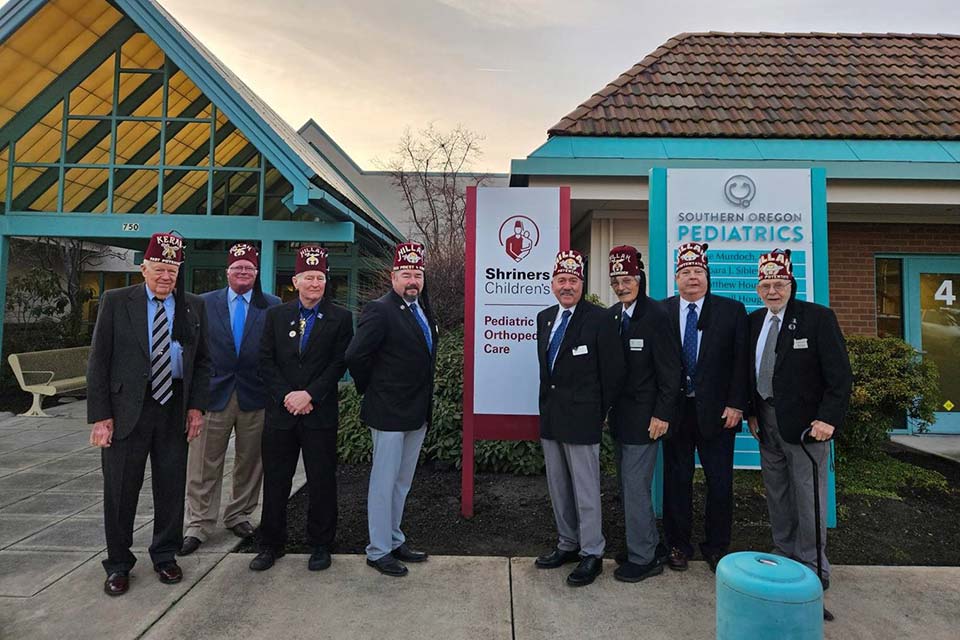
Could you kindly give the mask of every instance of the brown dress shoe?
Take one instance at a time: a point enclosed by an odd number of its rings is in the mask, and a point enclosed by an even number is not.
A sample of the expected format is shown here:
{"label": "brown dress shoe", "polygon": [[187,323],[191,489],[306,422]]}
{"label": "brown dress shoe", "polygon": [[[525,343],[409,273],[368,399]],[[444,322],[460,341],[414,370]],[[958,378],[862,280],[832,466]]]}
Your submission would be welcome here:
{"label": "brown dress shoe", "polygon": [[670,569],[677,571],[684,571],[688,569],[688,557],[679,549],[675,547],[670,550],[669,556],[665,559]]}
{"label": "brown dress shoe", "polygon": [[107,595],[114,596],[124,595],[129,589],[129,572],[125,571],[118,571],[110,574],[105,581],[104,586],[104,590]]}
{"label": "brown dress shoe", "polygon": [[153,569],[157,572],[160,581],[165,584],[172,584],[179,583],[183,577],[182,571],[178,564],[174,561],[168,561],[157,566]]}

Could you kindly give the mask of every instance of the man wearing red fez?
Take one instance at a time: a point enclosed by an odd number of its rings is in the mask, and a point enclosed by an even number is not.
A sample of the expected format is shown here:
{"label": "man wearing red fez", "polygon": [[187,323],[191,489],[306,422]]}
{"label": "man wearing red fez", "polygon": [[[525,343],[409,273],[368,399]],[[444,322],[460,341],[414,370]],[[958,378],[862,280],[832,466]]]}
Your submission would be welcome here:
{"label": "man wearing red fez", "polygon": [[264,473],[263,496],[258,552],[249,567],[255,571],[268,570],[284,555],[287,538],[287,505],[299,457],[303,457],[309,499],[307,515],[307,543],[313,549],[307,564],[310,571],[321,571],[331,566],[330,548],[335,538],[337,517],[336,468],[337,464],[338,384],[346,369],[344,354],[353,335],[352,314],[325,296],[329,275],[327,249],[314,245],[304,245],[297,252],[293,284],[298,293],[297,299],[267,309],[260,351],[260,373],[267,396],[261,450]]}
{"label": "man wearing red fez", "polygon": [[88,422],[93,424],[90,443],[101,448],[104,483],[104,517],[107,546],[105,593],[114,597],[126,593],[136,558],[130,550],[139,494],[143,482],[147,457],[151,460],[154,509],[153,536],[149,551],[155,572],[163,583],[178,583],[183,574],[175,559],[183,537],[184,498],[188,444],[201,433],[209,390],[210,364],[207,348],[204,302],[200,297],[185,292],[183,282],[184,242],[178,235],[157,233],[150,238],[140,269],[145,283],[108,291],[101,298],[88,365]]}
{"label": "man wearing red fez", "polygon": [[220,504],[225,456],[231,435],[235,434],[235,453],[230,500],[223,512],[223,525],[240,538],[249,538],[255,533],[250,518],[259,503],[262,478],[261,441],[266,398],[258,366],[260,344],[267,308],[279,304],[280,298],[262,293],[259,270],[259,252],[252,243],[241,242],[231,245],[227,253],[227,287],[204,294],[208,333],[208,344],[214,372],[210,381],[209,405],[201,435],[191,443],[188,461],[186,529],[179,556],[192,554],[214,531],[220,516]]}
{"label": "man wearing red fez", "polygon": [[681,361],[671,330],[670,318],[660,303],[646,296],[646,281],[640,254],[634,247],[625,245],[612,248],[609,254],[610,285],[619,300],[609,309],[618,328],[627,369],[626,379],[609,415],[608,423],[615,442],[615,450],[626,531],[626,549],[615,556],[619,565],[614,574],[615,579],[626,582],[638,582],[663,572],[664,549],[660,542],[651,494],[651,487],[658,451],[658,439],[669,435],[670,426],[674,422],[680,395]]}
{"label": "man wearing red fez", "polygon": [[415,242],[406,242],[396,245],[391,276],[392,290],[366,305],[360,317],[356,336],[347,351],[347,362],[358,391],[363,395],[360,417],[370,429],[373,442],[373,460],[368,491],[368,515],[369,543],[366,549],[367,564],[384,575],[400,578],[409,572],[404,563],[417,563],[427,560],[427,553],[412,549],[401,529],[405,500],[411,486],[420,451],[432,414],[437,335],[436,325],[424,292],[424,246]]}
{"label": "man wearing red fez", "polygon": [[622,384],[625,373],[624,357],[618,333],[619,323],[606,310],[583,299],[584,259],[578,251],[568,250],[557,253],[552,281],[552,290],[559,303],[540,312],[537,317],[537,328],[540,380],[539,399],[540,433],[546,468],[547,481],[558,534],[557,547],[536,559],[535,566],[544,569],[558,568],[568,563],[579,563],[565,581],[572,587],[590,585],[601,572],[605,541],[602,531],[599,452],[602,426]]}
{"label": "man wearing red fez", "polygon": [[730,545],[733,504],[733,464],[735,436],[742,426],[743,411],[747,408],[748,355],[746,310],[741,302],[711,293],[706,243],[689,242],[680,246],[677,251],[675,278],[679,294],[664,301],[673,329],[674,343],[681,356],[683,388],[675,427],[671,427],[671,437],[664,441],[664,531],[670,551],[667,562],[671,569],[684,571],[695,552],[691,543],[694,460],[697,452],[706,478],[704,539],[700,546],[701,555],[713,572]]}
{"label": "man wearing red fez", "polygon": [[820,503],[821,547],[817,550],[816,539],[812,464],[800,447],[801,436],[809,429],[807,448],[818,462],[820,496],[826,496],[830,439],[836,436],[845,419],[852,386],[852,374],[844,339],[833,311],[826,307],[796,299],[797,284],[793,274],[789,251],[776,250],[759,258],[757,292],[765,306],[750,314],[749,323],[751,398],[748,421],[752,433],[760,442],[762,476],[765,486],[775,552],[803,563],[816,571],[818,551],[822,559],[824,589],[829,587],[830,566],[825,555],[826,527],[826,499]]}

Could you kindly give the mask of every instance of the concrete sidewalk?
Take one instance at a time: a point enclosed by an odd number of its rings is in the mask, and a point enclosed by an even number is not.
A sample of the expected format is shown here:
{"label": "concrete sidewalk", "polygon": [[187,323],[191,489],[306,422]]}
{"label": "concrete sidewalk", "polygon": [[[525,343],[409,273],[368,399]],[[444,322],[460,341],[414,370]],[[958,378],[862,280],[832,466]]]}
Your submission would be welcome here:
{"label": "concrete sidewalk", "polygon": [[910,449],[924,453],[935,455],[955,461],[960,463],[960,435],[922,434],[924,435],[891,435],[891,441]]}
{"label": "concrete sidewalk", "polygon": [[[536,570],[532,558],[433,557],[423,565],[410,565],[410,576],[400,579],[385,578],[366,566],[364,557],[337,555],[329,571],[308,572],[306,555],[287,555],[269,572],[255,573],[246,568],[252,556],[229,553],[238,540],[224,529],[192,555],[179,560],[186,578],[180,585],[163,585],[155,578],[146,550],[153,526],[149,482],[142,491],[134,550],[140,560],[133,572],[130,593],[115,599],[102,593],[103,533],[99,452],[89,446],[84,403],[57,406],[51,419],[0,417],[0,640],[115,638],[122,639],[215,638],[362,638],[525,640],[607,637],[707,639],[715,637],[714,578],[703,563],[694,562],[686,573],[669,572],[634,586],[614,581],[611,561],[596,584],[578,590],[563,584],[570,567],[552,571]],[[960,627],[960,568],[864,567],[835,566],[827,603],[838,619],[826,627],[826,638],[877,640],[923,637],[929,640],[954,640]],[[302,466],[295,485],[302,484]]]}

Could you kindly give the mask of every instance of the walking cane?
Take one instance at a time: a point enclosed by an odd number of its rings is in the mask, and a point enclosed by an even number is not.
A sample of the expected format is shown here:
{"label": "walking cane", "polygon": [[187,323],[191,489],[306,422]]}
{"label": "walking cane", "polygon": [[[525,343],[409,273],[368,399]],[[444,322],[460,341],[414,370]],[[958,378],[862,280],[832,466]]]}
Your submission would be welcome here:
{"label": "walking cane", "polygon": [[[823,573],[821,551],[821,526],[820,503],[819,472],[818,464],[805,445],[806,438],[810,435],[812,428],[808,428],[801,433],[800,444],[803,451],[810,461],[813,469],[813,484],[815,519],[815,537],[817,557],[817,576],[823,584]],[[823,615],[825,621],[833,621],[835,616],[824,606]]]}

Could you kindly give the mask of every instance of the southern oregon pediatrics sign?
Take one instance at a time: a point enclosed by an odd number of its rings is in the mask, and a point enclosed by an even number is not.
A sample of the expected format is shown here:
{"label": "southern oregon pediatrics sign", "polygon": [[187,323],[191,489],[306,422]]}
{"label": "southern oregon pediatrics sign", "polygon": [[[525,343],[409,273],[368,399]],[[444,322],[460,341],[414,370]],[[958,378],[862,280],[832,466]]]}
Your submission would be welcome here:
{"label": "southern oregon pediatrics sign", "polygon": [[[797,286],[797,297],[802,300],[814,300],[813,257],[814,227],[810,169],[668,169],[666,177],[666,256],[668,264],[676,264],[677,247],[686,242],[707,242],[711,277],[711,289],[714,293],[736,299],[744,303],[749,311],[760,307],[762,303],[756,293],[757,263],[760,256],[776,248],[790,250]],[[666,295],[674,295],[676,291],[673,269],[665,269]]]}

